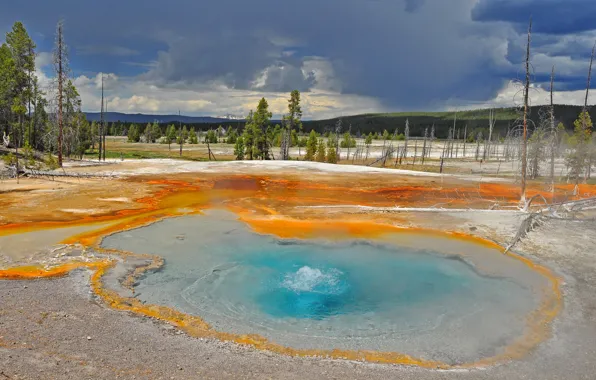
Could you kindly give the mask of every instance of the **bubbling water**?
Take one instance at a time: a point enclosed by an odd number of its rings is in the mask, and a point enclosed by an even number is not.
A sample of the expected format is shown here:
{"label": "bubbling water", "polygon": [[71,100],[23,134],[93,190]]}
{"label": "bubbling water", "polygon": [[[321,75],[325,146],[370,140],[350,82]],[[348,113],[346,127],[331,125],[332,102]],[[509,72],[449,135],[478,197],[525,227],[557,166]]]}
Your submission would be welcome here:
{"label": "bubbling water", "polygon": [[[427,249],[416,249],[411,242],[429,245],[432,238],[434,246],[447,250],[452,243],[449,239],[400,235],[404,245],[397,245],[386,239],[382,242],[352,241],[330,243],[322,241],[289,241],[255,234],[223,212],[205,216],[191,216],[166,220],[150,226],[110,236],[104,240],[104,247],[160,255],[165,258],[165,267],[141,279],[135,290],[137,297],[143,301],[172,307],[186,313],[198,315],[218,330],[239,334],[259,334],[278,343],[295,348],[373,350],[403,352],[414,356],[452,363],[472,361],[493,354],[523,333],[525,326],[525,317],[538,305],[533,293],[536,275],[521,263],[489,249],[469,243],[458,243],[452,248],[466,254],[467,259]],[[503,276],[487,275],[475,270],[476,263],[503,272]],[[182,233],[187,236],[183,241],[175,238]]]}
{"label": "bubbling water", "polygon": [[332,269],[328,272],[324,272],[319,269],[303,266],[295,273],[286,274],[282,285],[286,288],[294,291],[298,293],[307,292],[326,294],[336,294],[342,290],[337,287],[340,277],[343,273],[336,269]]}

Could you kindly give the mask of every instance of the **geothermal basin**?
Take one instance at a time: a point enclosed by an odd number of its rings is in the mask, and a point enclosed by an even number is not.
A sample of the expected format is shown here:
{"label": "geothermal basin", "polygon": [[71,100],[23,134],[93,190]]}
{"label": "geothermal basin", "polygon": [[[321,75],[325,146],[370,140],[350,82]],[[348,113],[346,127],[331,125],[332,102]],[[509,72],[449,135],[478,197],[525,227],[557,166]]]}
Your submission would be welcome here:
{"label": "geothermal basin", "polygon": [[177,311],[200,318],[214,330],[236,337],[257,336],[289,353],[376,352],[396,358],[406,356],[418,364],[428,362],[454,366],[481,362],[489,358],[512,358],[526,350],[529,337],[540,335],[545,298],[553,297],[551,279],[532,268],[525,259],[505,254],[496,246],[463,237],[417,230],[389,229],[370,238],[329,232],[313,238],[286,238],[292,235],[290,224],[284,232],[284,238],[254,230],[230,211],[210,210],[203,214],[168,218],[144,227],[116,233],[103,239],[102,248],[163,257],[164,264],[157,270],[147,272],[135,280],[134,298],[148,305],[162,305]]}

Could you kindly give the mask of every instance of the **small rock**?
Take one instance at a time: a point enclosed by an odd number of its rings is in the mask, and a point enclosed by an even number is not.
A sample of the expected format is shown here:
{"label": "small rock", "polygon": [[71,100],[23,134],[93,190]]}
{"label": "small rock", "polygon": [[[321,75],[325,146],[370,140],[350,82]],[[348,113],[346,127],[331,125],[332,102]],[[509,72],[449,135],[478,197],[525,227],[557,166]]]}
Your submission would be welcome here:
{"label": "small rock", "polygon": [[89,336],[87,336],[87,340],[91,340],[92,338]]}

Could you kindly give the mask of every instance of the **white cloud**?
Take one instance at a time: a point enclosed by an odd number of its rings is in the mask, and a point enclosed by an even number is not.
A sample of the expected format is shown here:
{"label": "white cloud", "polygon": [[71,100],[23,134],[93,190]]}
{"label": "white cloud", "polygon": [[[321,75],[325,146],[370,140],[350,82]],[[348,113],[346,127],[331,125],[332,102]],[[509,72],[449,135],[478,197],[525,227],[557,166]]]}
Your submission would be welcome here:
{"label": "white cloud", "polygon": [[[497,108],[519,106],[523,105],[523,85],[516,81],[508,81],[495,97],[485,102],[474,102],[459,101],[457,105],[452,105],[446,108],[447,110],[484,108]],[[555,104],[576,105],[583,105],[585,98],[585,89],[574,91],[553,91],[553,101]],[[545,105],[550,104],[550,89],[532,85],[529,94],[529,103],[534,106],[537,105]],[[596,91],[589,92],[588,104],[596,104]]]}
{"label": "white cloud", "polygon": [[[186,115],[216,115],[223,114],[246,115],[251,109],[255,109],[261,97],[265,97],[275,118],[279,118],[287,109],[288,93],[232,89],[215,82],[208,86],[198,86],[194,88],[188,86],[172,87],[158,86],[151,82],[132,78],[120,78],[113,74],[104,74],[104,78],[114,78],[110,86],[105,88],[104,94],[109,111],[131,113],[146,113],[175,114],[179,111]],[[330,118],[336,116],[385,111],[380,103],[375,99],[362,96],[343,94],[332,91],[315,89],[301,94],[303,113],[305,118]],[[74,82],[78,89],[83,101],[83,111],[99,112],[101,104],[101,92],[97,86],[99,74],[92,78],[81,76],[77,77]]]}

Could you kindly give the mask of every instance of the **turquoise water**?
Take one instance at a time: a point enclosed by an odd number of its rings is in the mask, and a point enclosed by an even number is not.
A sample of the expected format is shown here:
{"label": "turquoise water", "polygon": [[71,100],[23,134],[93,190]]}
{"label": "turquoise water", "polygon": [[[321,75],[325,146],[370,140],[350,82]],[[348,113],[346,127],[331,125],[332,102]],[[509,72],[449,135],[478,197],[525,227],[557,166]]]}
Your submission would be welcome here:
{"label": "turquoise water", "polygon": [[475,274],[467,264],[459,260],[450,260],[428,253],[403,251],[396,255],[395,249],[363,242],[339,245],[330,245],[298,243],[292,244],[270,241],[264,244],[246,247],[246,251],[234,252],[227,257],[236,264],[224,270],[218,269],[204,280],[205,287],[200,292],[215,292],[217,296],[257,304],[264,313],[280,318],[302,318],[321,319],[343,314],[358,314],[411,307],[416,304],[440,300],[453,294],[474,296],[474,287],[488,287],[490,280]]}
{"label": "turquoise water", "polygon": [[[534,274],[518,262],[489,249],[463,242],[451,250],[447,239],[427,240],[419,250],[411,243],[400,245],[389,241],[347,241],[341,242],[284,240],[252,233],[245,225],[233,219],[229,214],[216,212],[212,215],[169,219],[151,226],[117,234],[105,239],[102,246],[141,253],[158,254],[165,258],[165,266],[159,271],[145,275],[136,286],[137,297],[146,302],[170,306],[187,313],[200,316],[218,330],[244,334],[256,333],[281,344],[297,348],[359,349],[401,352],[424,358],[455,363],[492,355],[524,332],[526,315],[538,305],[532,284]],[[475,264],[498,269],[488,274],[475,270]],[[454,251],[472,251],[473,255],[453,255]]]}

